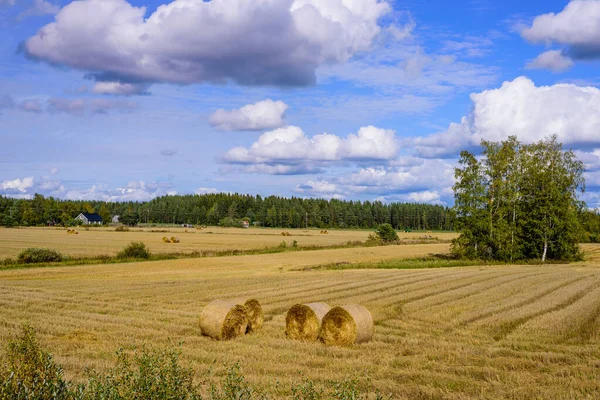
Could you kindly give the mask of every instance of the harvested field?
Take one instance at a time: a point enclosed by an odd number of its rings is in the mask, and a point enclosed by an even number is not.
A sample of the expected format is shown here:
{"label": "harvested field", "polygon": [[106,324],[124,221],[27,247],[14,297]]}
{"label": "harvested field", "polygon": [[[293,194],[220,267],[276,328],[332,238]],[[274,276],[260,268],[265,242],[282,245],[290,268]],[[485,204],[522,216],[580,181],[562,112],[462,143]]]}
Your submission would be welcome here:
{"label": "harvested field", "polygon": [[[344,244],[349,241],[365,241],[372,231],[360,230],[330,230],[328,235],[321,235],[318,230],[287,229],[291,236],[281,237],[281,229],[258,228],[246,229],[211,227],[201,230],[178,228],[132,228],[127,232],[118,232],[113,228],[86,228],[78,227],[78,235],[67,235],[67,229],[57,228],[30,228],[14,229],[0,228],[0,259],[17,256],[22,249],[29,247],[41,247],[55,249],[69,256],[83,256],[114,255],[131,242],[144,242],[152,253],[170,253],[177,252],[186,253],[203,250],[243,250],[263,248],[269,246],[277,246],[284,240],[290,247],[294,240],[301,246],[326,246]],[[399,234],[402,239],[408,241],[431,241],[435,242],[435,238],[446,241],[456,237],[455,233],[434,233],[413,232]],[[163,237],[177,237],[181,242],[175,244],[163,241]]]}
{"label": "harvested field", "polygon": [[[414,270],[296,270],[315,263],[374,260],[425,255],[447,244],[353,249],[108,265],[0,271],[0,341],[4,343],[27,319],[36,328],[40,340],[65,368],[68,377],[79,379],[84,376],[84,367],[106,368],[114,363],[116,348],[150,344],[162,346],[183,341],[182,360],[199,372],[239,360],[248,381],[273,393],[283,393],[303,375],[319,383],[353,376],[399,399],[535,399],[600,398],[600,264],[594,261],[568,265],[474,267]],[[332,306],[354,303],[364,305],[372,314],[376,330],[371,342],[344,348],[290,340],[285,337],[285,316],[292,304],[322,301]],[[199,335],[198,318],[203,307],[213,299],[234,297],[259,298],[265,314],[264,329],[229,342],[219,342]],[[598,253],[600,246],[588,245],[585,250]]]}

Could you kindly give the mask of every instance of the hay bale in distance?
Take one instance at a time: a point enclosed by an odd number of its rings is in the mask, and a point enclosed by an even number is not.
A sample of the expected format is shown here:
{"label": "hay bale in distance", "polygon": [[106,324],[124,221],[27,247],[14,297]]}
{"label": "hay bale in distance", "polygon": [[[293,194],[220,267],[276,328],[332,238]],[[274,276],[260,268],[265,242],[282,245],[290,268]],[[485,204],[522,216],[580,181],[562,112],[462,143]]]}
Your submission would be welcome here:
{"label": "hay bale in distance", "polygon": [[235,299],[230,301],[236,304],[241,305],[245,308],[248,319],[248,324],[246,333],[253,333],[259,330],[263,327],[264,321],[264,314],[261,305],[259,301],[255,299],[247,299]]}
{"label": "hay bale in distance", "polygon": [[170,242],[173,243],[178,243],[180,242],[179,238],[175,237],[171,237]]}
{"label": "hay bale in distance", "polygon": [[318,339],[321,322],[323,318],[331,308],[328,304],[320,302],[315,303],[301,304],[294,305],[288,312],[286,316],[286,328],[285,333],[288,338],[293,340],[314,341]]}
{"label": "hay bale in distance", "polygon": [[248,318],[244,307],[228,301],[219,300],[215,300],[204,307],[201,313],[199,323],[202,334],[218,340],[229,340],[246,333],[248,322]]}
{"label": "hay bale in distance", "polygon": [[170,239],[166,237],[163,237],[162,240],[163,243],[170,243]]}
{"label": "hay bale in distance", "polygon": [[367,342],[372,339],[374,332],[374,326],[372,317],[369,311],[362,306],[353,304],[332,308],[323,318],[319,338],[325,344],[330,345],[347,346]]}

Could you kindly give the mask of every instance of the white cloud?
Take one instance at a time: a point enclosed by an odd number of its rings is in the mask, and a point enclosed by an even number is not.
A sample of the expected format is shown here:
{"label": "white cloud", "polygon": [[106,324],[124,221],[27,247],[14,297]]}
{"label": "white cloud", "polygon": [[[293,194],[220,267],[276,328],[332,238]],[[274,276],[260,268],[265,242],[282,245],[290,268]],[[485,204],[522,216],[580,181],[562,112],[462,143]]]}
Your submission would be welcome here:
{"label": "white cloud", "polygon": [[296,187],[295,192],[317,197],[326,197],[341,196],[351,198],[358,196],[373,196],[388,201],[423,202],[441,204],[446,202],[442,200],[442,196],[449,200],[452,196],[451,188],[454,182],[454,170],[455,164],[441,160],[419,159],[419,161],[403,167],[386,167],[382,166],[363,168],[352,173],[326,179],[310,180]]}
{"label": "white cloud", "polygon": [[28,177],[21,179],[7,180],[0,183],[0,189],[7,194],[13,193],[15,192],[26,193],[29,188],[33,187],[34,182],[32,177]]}
{"label": "white cloud", "polygon": [[93,88],[92,87],[92,92],[98,94],[106,94],[122,96],[129,96],[134,95],[145,94],[147,90],[148,85],[144,84],[123,83],[119,82],[114,82],[102,81],[100,82],[96,82]]}
{"label": "white cloud", "polygon": [[200,187],[195,192],[196,194],[200,195],[211,194],[215,194],[220,192],[215,188],[212,188]]}
{"label": "white cloud", "polygon": [[528,143],[538,141],[550,135],[556,134],[559,140],[567,146],[586,146],[600,143],[600,89],[592,87],[581,87],[571,84],[558,84],[551,86],[536,86],[529,78],[521,77],[509,82],[505,82],[500,88],[470,95],[473,105],[471,114],[467,117],[463,117],[460,123],[452,123],[447,131],[422,138],[417,138],[414,142],[420,155],[427,157],[450,155],[455,156],[460,150],[478,145],[482,139],[494,141],[506,140],[511,134],[517,136],[519,140]]}
{"label": "white cloud", "polygon": [[562,51],[558,50],[551,50],[541,54],[533,60],[526,65],[526,69],[546,69],[551,71],[557,73],[563,72],[568,70],[575,64],[570,58],[565,56]]}
{"label": "white cloud", "polygon": [[229,131],[261,130],[278,128],[284,125],[284,115],[289,106],[282,101],[275,101],[267,99],[262,101],[244,106],[239,109],[228,111],[221,109],[212,114],[209,120],[210,124],[220,130]]}
{"label": "white cloud", "polygon": [[146,183],[143,181],[131,181],[128,185],[111,190],[101,186],[94,185],[90,188],[86,189],[77,189],[67,190],[63,197],[70,200],[99,200],[112,202],[135,201],[149,201],[157,197],[168,195],[174,195],[178,193],[173,190],[172,184],[167,182],[156,182]]}
{"label": "white cloud", "polygon": [[[309,137],[299,127],[289,126],[264,133],[249,148],[241,147],[232,148],[222,158],[225,163],[259,166],[254,172],[264,172],[275,167],[277,173],[282,174],[284,169],[291,169],[290,173],[299,173],[297,166],[304,173],[315,169],[314,163],[320,163],[367,160],[389,160],[396,157],[399,147],[394,131],[370,126],[360,128],[357,134],[349,134],[345,139],[332,134],[324,133]],[[294,165],[296,169],[289,167]]]}
{"label": "white cloud", "polygon": [[521,35],[530,42],[547,44],[557,43],[567,47],[568,56],[575,59],[591,59],[600,57],[600,0],[572,0],[561,12],[544,14],[536,17],[531,26],[522,30]]}
{"label": "white cloud", "polygon": [[60,64],[87,71],[99,72],[98,80],[105,81],[167,82],[183,84],[232,81],[247,85],[306,85],[315,83],[315,68],[326,63],[343,63],[358,52],[368,50],[373,40],[382,31],[377,20],[391,11],[391,7],[383,0],[213,0],[209,2],[193,0],[176,0],[158,7],[155,12],[146,17],[146,7],[136,7],[124,0],[82,0],[67,4],[57,15],[55,21],[41,28],[37,34],[27,40],[24,47],[28,55],[56,64]]}

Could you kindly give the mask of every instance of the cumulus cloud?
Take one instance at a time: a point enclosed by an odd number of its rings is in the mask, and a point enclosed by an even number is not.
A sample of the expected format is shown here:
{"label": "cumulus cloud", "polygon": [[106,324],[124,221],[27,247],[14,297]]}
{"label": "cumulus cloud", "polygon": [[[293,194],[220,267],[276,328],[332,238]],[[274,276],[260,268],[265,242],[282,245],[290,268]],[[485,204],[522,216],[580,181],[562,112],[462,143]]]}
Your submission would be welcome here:
{"label": "cumulus cloud", "polygon": [[536,17],[531,26],[522,30],[521,35],[531,43],[542,43],[546,44],[557,43],[566,47],[566,52],[572,59],[594,59],[600,57],[600,0],[572,0],[561,12],[544,14]]}
{"label": "cumulus cloud", "polygon": [[25,51],[31,57],[96,73],[96,80],[114,82],[166,82],[183,84],[232,81],[245,85],[306,85],[315,83],[315,71],[318,66],[328,63],[343,63],[358,52],[368,50],[375,37],[382,31],[378,20],[392,9],[384,0],[214,0],[210,1],[176,0],[158,7],[155,12],[146,17],[146,8],[134,6],[125,0],[82,0],[67,4],[57,15],[54,22],[43,27],[23,44]]}
{"label": "cumulus cloud", "polygon": [[278,128],[284,125],[284,115],[289,106],[282,101],[275,101],[268,99],[262,101],[244,106],[238,109],[227,111],[223,109],[219,109],[211,115],[209,120],[210,124],[220,130],[227,131],[232,131],[261,130]]}
{"label": "cumulus cloud", "polygon": [[135,95],[146,94],[148,85],[144,84],[124,83],[118,82],[114,82],[103,81],[99,82],[96,82],[93,88],[92,87],[92,92],[98,94],[106,94],[120,96],[130,96]]}
{"label": "cumulus cloud", "polygon": [[569,70],[575,63],[568,57],[564,55],[562,51],[558,50],[551,50],[541,54],[533,60],[526,65],[526,69],[546,69],[551,71],[557,73],[563,72]]}
{"label": "cumulus cloud", "polygon": [[278,174],[289,173],[298,173],[298,165],[304,174],[316,168],[314,163],[324,163],[348,161],[373,160],[389,160],[396,157],[399,147],[394,131],[370,126],[360,128],[357,134],[349,134],[345,139],[332,134],[324,133],[309,137],[299,127],[290,126],[263,133],[257,141],[248,148],[238,147],[230,149],[222,158],[225,163],[235,164],[250,165],[255,168],[251,172],[265,172],[271,169],[276,169]]}
{"label": "cumulus cloud", "polygon": [[22,179],[18,178],[13,180],[6,180],[0,183],[0,190],[6,194],[16,193],[17,192],[22,193],[26,193],[29,188],[33,187],[33,177],[27,177]]}
{"label": "cumulus cloud", "polygon": [[511,134],[517,136],[519,140],[528,143],[538,141],[550,135],[556,134],[559,140],[568,146],[583,147],[600,143],[600,89],[592,87],[581,87],[571,84],[558,84],[551,86],[537,86],[527,77],[519,77],[513,81],[504,83],[500,88],[470,95],[473,105],[470,115],[462,118],[461,122],[451,124],[447,131],[422,138],[413,140],[420,155],[425,157],[456,156],[461,149],[478,146],[482,139],[494,141],[506,140]]}

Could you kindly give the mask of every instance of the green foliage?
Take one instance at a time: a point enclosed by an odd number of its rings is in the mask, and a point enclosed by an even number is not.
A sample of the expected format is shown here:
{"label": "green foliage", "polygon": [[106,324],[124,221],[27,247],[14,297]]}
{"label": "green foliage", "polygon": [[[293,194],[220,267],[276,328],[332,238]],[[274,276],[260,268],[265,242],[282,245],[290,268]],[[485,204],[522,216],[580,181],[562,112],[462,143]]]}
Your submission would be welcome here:
{"label": "green foliage", "polygon": [[118,353],[118,359],[116,367],[104,374],[93,373],[85,387],[81,391],[81,400],[126,400],[130,399],[159,400],[191,400],[202,399],[193,383],[193,370],[180,366],[179,361],[180,351],[171,349],[163,351],[151,350],[144,350],[140,353],[136,352],[132,357],[128,355],[121,349]]}
{"label": "green foliage", "polygon": [[309,379],[305,377],[301,383],[297,385],[292,387],[292,400],[318,400],[323,399],[323,390],[316,387],[315,383]]}
{"label": "green foliage", "polygon": [[149,250],[148,250],[143,242],[132,242],[127,245],[124,249],[117,254],[117,258],[122,259],[148,259],[152,256]]}
{"label": "green foliage", "polygon": [[242,226],[242,220],[240,219],[235,218],[231,217],[227,217],[223,218],[219,221],[218,226],[223,227],[234,227],[241,228]]}
{"label": "green foliage", "polygon": [[383,243],[392,243],[400,241],[397,233],[391,224],[385,223],[380,225],[376,231],[376,233]]}
{"label": "green foliage", "polygon": [[373,229],[384,223],[390,223],[395,229],[406,228],[413,230],[427,229],[438,230],[452,230],[454,218],[450,208],[437,205],[406,203],[385,204],[379,201],[370,202],[315,199],[287,198],[273,196],[265,197],[226,193],[201,195],[167,196],[156,198],[149,202],[126,202],[114,203],[98,201],[78,201],[62,200],[36,195],[32,200],[8,198],[0,196],[0,223],[23,225],[43,225],[48,221],[55,221],[60,224],[69,225],[75,216],[90,209],[98,210],[106,224],[110,221],[110,216],[119,214],[121,223],[131,226],[141,223],[216,225],[225,218],[230,218],[235,221],[245,218],[257,226],[292,228],[302,228],[313,227],[321,229],[338,228],[352,228]]}
{"label": "green foliage", "polygon": [[252,399],[255,392],[252,387],[249,386],[241,372],[241,368],[239,363],[234,363],[227,371],[227,373],[220,387],[214,384],[211,385],[210,392],[211,400],[248,400]]}
{"label": "green foliage", "polygon": [[462,151],[459,162],[461,166],[455,170],[456,183],[454,187],[456,220],[455,225],[461,236],[453,242],[452,249],[455,255],[472,259],[488,259],[508,261],[531,259],[570,261],[581,257],[578,245],[581,235],[579,214],[584,204],[578,200],[578,193],[584,191],[583,166],[572,151],[563,151],[562,145],[554,137],[529,145],[522,145],[514,136],[503,142],[492,142],[482,141],[483,157],[479,159],[467,151]]}
{"label": "green foliage", "polygon": [[61,253],[55,250],[50,249],[38,248],[27,248],[19,254],[17,259],[18,263],[25,264],[35,263],[54,262],[59,262],[63,260],[63,257]]}
{"label": "green foliage", "polygon": [[8,344],[5,359],[0,361],[0,400],[30,400],[70,399],[72,395],[69,385],[64,379],[62,368],[54,362],[53,357],[48,353],[41,349],[35,337],[34,331],[29,325],[24,325],[20,336]]}

